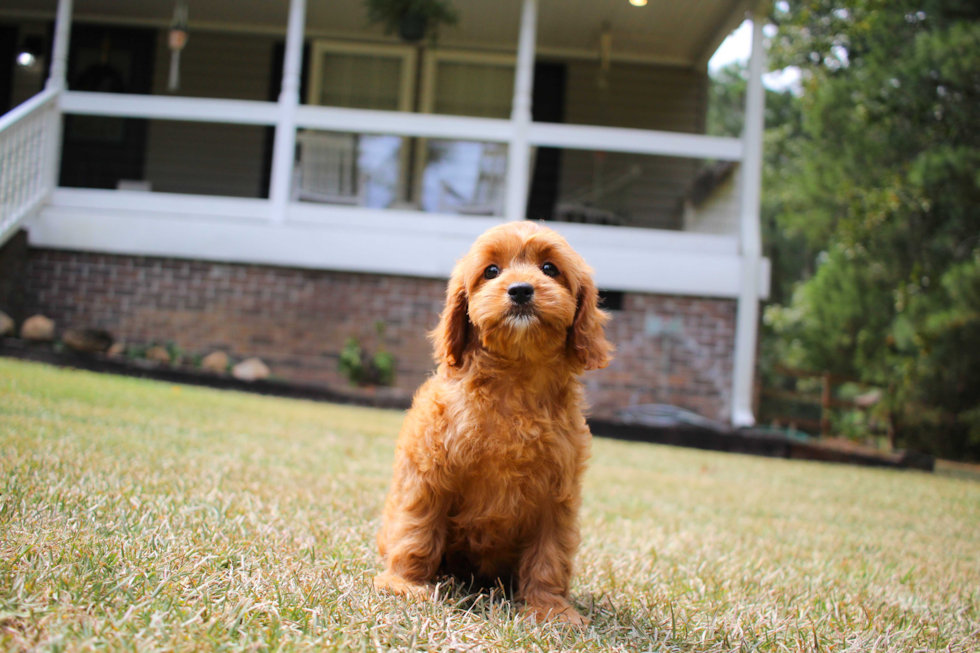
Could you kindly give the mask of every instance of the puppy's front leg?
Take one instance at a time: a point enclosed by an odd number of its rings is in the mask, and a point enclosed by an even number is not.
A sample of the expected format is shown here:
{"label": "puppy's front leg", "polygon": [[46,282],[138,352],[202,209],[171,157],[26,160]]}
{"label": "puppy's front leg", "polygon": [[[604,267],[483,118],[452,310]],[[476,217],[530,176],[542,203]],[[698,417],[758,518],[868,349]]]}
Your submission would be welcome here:
{"label": "puppy's front leg", "polygon": [[385,510],[383,529],[379,535],[379,547],[388,564],[386,570],[373,579],[376,589],[404,595],[409,594],[424,597],[430,596],[435,589],[432,583],[444,552],[447,526],[447,503],[444,493],[426,483],[409,463],[397,471]]}
{"label": "puppy's front leg", "polygon": [[576,513],[578,508],[570,502],[563,502],[549,508],[541,521],[540,529],[521,557],[519,577],[519,596],[525,603],[524,611],[539,621],[557,619],[569,624],[581,626],[588,625],[589,619],[579,614],[567,600],[572,572],[572,561],[579,542],[579,534]]}

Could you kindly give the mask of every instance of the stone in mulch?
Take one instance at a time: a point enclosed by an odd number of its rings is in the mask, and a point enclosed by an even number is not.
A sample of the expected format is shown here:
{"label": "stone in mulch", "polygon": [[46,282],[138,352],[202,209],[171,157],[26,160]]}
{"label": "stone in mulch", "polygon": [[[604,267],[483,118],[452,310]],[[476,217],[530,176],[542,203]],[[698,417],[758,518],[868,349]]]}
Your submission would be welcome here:
{"label": "stone in mulch", "polygon": [[170,352],[165,347],[158,345],[148,348],[144,356],[148,360],[156,362],[169,364],[171,360]]}
{"label": "stone in mulch", "polygon": [[0,337],[11,336],[15,334],[15,322],[11,317],[0,311]]}
{"label": "stone in mulch", "polygon": [[106,352],[106,355],[111,358],[116,358],[121,357],[125,354],[126,350],[126,344],[122,342],[118,342],[113,344],[112,344]]}
{"label": "stone in mulch", "polygon": [[249,358],[235,365],[232,369],[232,374],[234,378],[246,381],[255,381],[267,378],[271,372],[269,368],[258,358]]}
{"label": "stone in mulch", "polygon": [[55,338],[55,325],[54,321],[42,315],[35,315],[25,320],[21,327],[21,338],[25,340],[40,342],[52,342]]}
{"label": "stone in mulch", "polygon": [[62,333],[62,342],[71,349],[78,352],[89,353],[102,353],[108,351],[113,344],[114,340],[113,336],[107,331],[99,329],[83,328],[79,329],[71,328]]}
{"label": "stone in mulch", "polygon": [[201,361],[201,368],[208,371],[219,373],[223,373],[227,372],[230,361],[229,357],[224,351],[215,351],[204,357]]}

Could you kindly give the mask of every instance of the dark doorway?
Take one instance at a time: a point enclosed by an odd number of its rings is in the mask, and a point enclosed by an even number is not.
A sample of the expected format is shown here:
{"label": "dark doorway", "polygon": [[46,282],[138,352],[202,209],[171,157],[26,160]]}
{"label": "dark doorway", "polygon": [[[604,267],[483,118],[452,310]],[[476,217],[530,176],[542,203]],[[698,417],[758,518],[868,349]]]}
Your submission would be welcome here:
{"label": "dark doorway", "polygon": [[[92,116],[67,115],[65,119],[60,186],[115,189],[119,180],[143,180],[148,124],[147,120]],[[152,87],[153,57],[157,34],[155,30],[79,25],[72,30],[68,67],[68,86],[70,90],[115,93],[150,94]]]}
{"label": "dark doorway", "polygon": [[[547,220],[552,218],[558,195],[562,150],[557,148],[543,148],[537,148],[527,207],[527,218],[537,220]],[[562,63],[540,63],[535,64],[532,112],[533,121],[564,123],[566,76],[566,66]]]}
{"label": "dark doorway", "polygon": [[15,62],[17,54],[18,32],[17,27],[0,25],[0,115],[12,109],[13,78]]}

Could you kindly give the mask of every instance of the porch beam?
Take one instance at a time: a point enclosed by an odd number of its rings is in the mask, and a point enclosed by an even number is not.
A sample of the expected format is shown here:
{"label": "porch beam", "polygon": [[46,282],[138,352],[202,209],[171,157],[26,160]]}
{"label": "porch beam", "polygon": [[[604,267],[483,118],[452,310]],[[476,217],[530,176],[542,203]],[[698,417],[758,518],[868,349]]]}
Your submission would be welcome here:
{"label": "porch beam", "polygon": [[513,131],[508,150],[508,161],[506,183],[505,217],[508,221],[523,220],[526,216],[528,189],[530,182],[530,149],[528,134],[532,118],[532,101],[538,0],[524,0],[522,12],[516,65],[514,93],[511,119]]}
{"label": "porch beam", "polygon": [[695,68],[703,69],[722,43],[746,18],[747,14],[752,12],[757,5],[761,4],[760,0],[734,0],[731,9],[716,26],[702,48],[697,52],[693,58]]}
{"label": "porch beam", "polygon": [[766,56],[763,40],[763,16],[757,15],[753,17],[753,32],[743,136],[745,156],[742,167],[740,209],[740,252],[742,260],[736,322],[733,389],[733,425],[740,427],[755,425],[752,401],[755,376],[759,311],[761,262],[762,249],[760,219],[760,205],[765,97],[762,77],[766,69]]}
{"label": "porch beam", "polygon": [[278,100],[278,119],[276,124],[270,184],[271,220],[275,223],[282,223],[286,217],[294,165],[296,137],[296,110],[299,104],[299,95],[306,8],[306,0],[290,0],[282,84],[281,90]]}

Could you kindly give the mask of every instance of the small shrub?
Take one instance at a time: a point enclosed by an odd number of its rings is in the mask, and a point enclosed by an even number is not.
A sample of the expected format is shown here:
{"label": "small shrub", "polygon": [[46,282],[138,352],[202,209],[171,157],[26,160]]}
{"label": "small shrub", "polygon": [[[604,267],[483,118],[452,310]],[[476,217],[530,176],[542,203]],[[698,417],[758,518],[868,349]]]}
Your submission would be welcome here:
{"label": "small shrub", "polygon": [[349,337],[340,353],[339,360],[339,371],[347,378],[351,385],[358,385],[363,381],[364,366],[362,362],[363,353],[358,340],[353,337]]}

